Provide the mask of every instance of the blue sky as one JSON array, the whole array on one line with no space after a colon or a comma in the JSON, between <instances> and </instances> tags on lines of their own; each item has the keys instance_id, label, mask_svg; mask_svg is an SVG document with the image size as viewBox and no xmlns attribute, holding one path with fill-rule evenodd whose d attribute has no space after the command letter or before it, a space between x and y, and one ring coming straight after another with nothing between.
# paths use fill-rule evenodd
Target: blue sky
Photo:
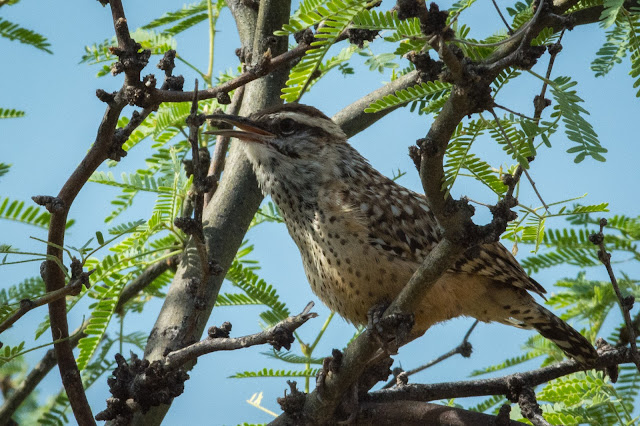
<instances>
[{"instance_id":1,"label":"blue sky","mask_svg":"<svg viewBox=\"0 0 640 426\"><path fill-rule=\"evenodd\" d=\"M26 110L27 117L0 121L0 162L14 164L9 174L0 178L0 196L29 201L32 194L55 195L92 142L105 107L94 95L96 89L117 90L122 84L122 76L95 78L97 68L78 63L86 45L100 42L114 34L109 9L90 1L40 2L24 0L16 6L0 8L2 17L48 36L54 55L0 38L4 61L0 82L0 107ZM553 76L568 75L580 82L577 88L603 145L610 150L605 164L588 159L576 166L565 149L572 146L561 131L552 136L552 149L542 149L530 172L547 203L589 193L584 203L609 202L612 214L638 215L636 187L640 182L637 161L640 155L636 126L639 110L627 59L605 78L595 78L589 66L604 38L603 31L593 26L588 29L579 28L564 35L564 50L558 57ZM214 354L200 359L187 384L185 394L176 400L165 424L183 424L187 413L192 424L230 424L269 421L268 416L244 402L255 392L265 391L264 407L277 411L275 400L287 388L284 379L225 379L235 372L263 368L290 368L258 355L268 348L254 348L243 351ZM305 326L300 333L311 340L329 313L308 288L297 249L282 225L264 224L247 234L255 249L252 257L261 261L260 276L276 287L293 312L300 311L309 300L314 300L321 317ZM407 147L425 134L432 120L401 109L350 140L352 144L382 172L388 175L399 169L408 173L398 183L420 192L419 178L407 154ZM471 370L514 356L530 333L501 325L481 324L470 339L475 351L470 359L455 358L410 379L414 381L433 382L464 379ZM384 74L362 70L357 77L332 74L302 99L331 115L389 80L389 71ZM118 193L92 183L87 185L74 203L70 216L78 221L67 236L66 244L81 245L98 230L105 231L104 216L111 211L109 200ZM406 369L417 366L456 346L473 320L456 319L430 329L426 336L402 349L396 358ZM215 73L237 66L234 50L240 46L228 11L224 10L217 33ZM498 103L529 115L533 113L532 98L539 90L539 82L525 75L499 97ZM235 336L259 331L257 315L262 309L249 307L240 309L216 308L209 322L210 326L231 320ZM202 24L177 37L179 54L206 70L208 42L206 25ZM164 0L155 2L125 1L124 5L130 27L135 28L166 12L182 7L182 2ZM503 28L489 0L480 0L460 20L474 27L472 33L477 39ZM46 239L46 232L0 220L0 243L9 243L21 249L44 251L44 246L27 238L31 235ZM335 319L318 350L318 356L328 355L333 347L342 348L353 332L353 327L340 319ZM2 337L10 345L29 335L45 313L43 307L30 313ZM38 272L36 263L2 268L0 287L12 285ZM126 330L149 330L161 305L157 300L149 304L142 315L127 317ZM575 277L578 269L569 267L549 270L533 276L551 292L553 283L563 277ZM148 145L128 154L113 173L135 171L149 152ZM499 150L489 139L480 141L475 149L495 165L507 162ZM461 180L453 192L487 202L494 201L477 185ZM87 392L95 413L103 409L107 392L106 378ZM144 218L152 208L152 198L142 198L121 221ZM57 392L61 383L56 369L40 386L42 396ZM179 63L174 73L186 75L186 88L191 88L196 74ZM525 205L539 205L526 185L519 200ZM70 316L72 326L78 325L88 310L75 309ZM589 279L607 279L603 267L587 271ZM376 53L393 51L392 47L379 40L372 45ZM158 57L153 57L145 73L162 74L155 67ZM638 269L624 264L617 269L637 275ZM486 211L478 209L478 222L488 220ZM546 56L535 69L541 74L546 68ZM360 71L364 59L355 57L352 63ZM39 359L42 351L27 356L32 363ZM560 227L566 224L559 219L548 227ZM519 256L527 255L528 248L522 247ZM536 367L533 362L519 368ZM36 343L44 344L48 334ZM386 1L381 9L392 7ZM440 2L443 9L451 2Z\"/></svg>"}]
</instances>

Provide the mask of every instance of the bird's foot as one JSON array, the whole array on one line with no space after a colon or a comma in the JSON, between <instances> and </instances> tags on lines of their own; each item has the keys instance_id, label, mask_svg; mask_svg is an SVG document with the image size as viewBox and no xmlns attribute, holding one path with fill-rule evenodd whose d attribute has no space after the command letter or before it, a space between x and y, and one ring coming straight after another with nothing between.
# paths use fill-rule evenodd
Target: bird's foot
<instances>
[{"instance_id":1,"label":"bird's foot","mask_svg":"<svg viewBox=\"0 0 640 426\"><path fill-rule=\"evenodd\" d=\"M389 304L377 304L372 307L367 314L368 320L368 324L367 329L378 342L383 350L389 354L396 354L399 347L408 341L415 319L414 314L392 313L384 315Z\"/></svg>"}]
</instances>

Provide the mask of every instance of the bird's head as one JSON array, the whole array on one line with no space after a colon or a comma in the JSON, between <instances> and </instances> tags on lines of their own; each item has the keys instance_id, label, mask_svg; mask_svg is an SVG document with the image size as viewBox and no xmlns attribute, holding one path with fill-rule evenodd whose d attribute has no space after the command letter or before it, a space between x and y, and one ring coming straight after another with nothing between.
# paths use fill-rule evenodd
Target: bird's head
<instances>
[{"instance_id":1,"label":"bird's head","mask_svg":"<svg viewBox=\"0 0 640 426\"><path fill-rule=\"evenodd\" d=\"M286 104L258 112L247 117L219 114L206 117L213 120L225 122L234 126L234 130L219 130L207 133L237 138L242 141L247 155L253 166L263 190L271 194L280 187L292 190L298 194L300 190L316 188L327 180L334 179L339 171L340 164L344 159L344 148L350 149L344 132L331 119L314 107L300 104Z\"/></svg>"}]
</instances>

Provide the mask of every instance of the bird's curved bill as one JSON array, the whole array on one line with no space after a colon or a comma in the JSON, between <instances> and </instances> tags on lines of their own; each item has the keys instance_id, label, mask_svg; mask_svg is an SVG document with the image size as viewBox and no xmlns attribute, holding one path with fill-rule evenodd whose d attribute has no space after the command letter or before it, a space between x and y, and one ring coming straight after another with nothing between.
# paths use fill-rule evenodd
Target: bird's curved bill
<instances>
[{"instance_id":1,"label":"bird's curved bill","mask_svg":"<svg viewBox=\"0 0 640 426\"><path fill-rule=\"evenodd\" d=\"M223 129L204 132L206 134L218 135L237 138L246 141L265 143L275 137L275 135L259 126L257 123L250 119L238 116L223 114L214 114L206 116L207 119L224 122L234 126L238 129Z\"/></svg>"}]
</instances>

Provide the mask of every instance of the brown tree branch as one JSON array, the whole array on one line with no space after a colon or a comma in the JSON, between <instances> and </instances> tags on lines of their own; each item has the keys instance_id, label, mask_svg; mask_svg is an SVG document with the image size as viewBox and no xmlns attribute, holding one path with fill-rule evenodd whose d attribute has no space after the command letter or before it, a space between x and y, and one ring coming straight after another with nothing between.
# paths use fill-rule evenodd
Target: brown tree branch
<instances>
[{"instance_id":1,"label":"brown tree branch","mask_svg":"<svg viewBox=\"0 0 640 426\"><path fill-rule=\"evenodd\" d=\"M388 389L370 392L368 402L391 402L401 400L421 401L426 402L444 399L494 395L511 395L515 383L524 386L537 386L566 375L592 369L602 369L609 366L633 362L634 353L628 348L617 348L601 354L599 358L593 366L589 367L583 366L572 360L566 360L562 362L534 370L488 379L429 384L409 384Z\"/></svg>"},{"instance_id":2,"label":"brown tree branch","mask_svg":"<svg viewBox=\"0 0 640 426\"><path fill-rule=\"evenodd\" d=\"M498 424L495 416L443 405L409 401L395 401L382 403L366 402L362 404L355 420L352 424L356 426L360 425L395 426L399 424L410 426L437 425L460 426L493 426ZM503 426L516 426L526 424L507 419Z\"/></svg>"},{"instance_id":3,"label":"brown tree branch","mask_svg":"<svg viewBox=\"0 0 640 426\"><path fill-rule=\"evenodd\" d=\"M417 71L412 71L355 101L341 110L332 117L333 121L340 126L347 136L351 137L367 128L382 118L402 105L398 105L375 113L365 113L364 109L377 100L381 99L385 96L394 94L396 91L405 89L418 84L419 76Z\"/></svg>"},{"instance_id":4,"label":"brown tree branch","mask_svg":"<svg viewBox=\"0 0 640 426\"><path fill-rule=\"evenodd\" d=\"M24 379L4 401L3 405L0 408L0 426L6 426L11 424L13 414L35 389L37 386L56 365L57 361L56 353L55 349L50 349L29 373ZM87 335L82 332L86 327L89 321L85 321L85 323L77 330L73 334L68 340L72 348L77 346L79 340Z\"/></svg>"},{"instance_id":5,"label":"brown tree branch","mask_svg":"<svg viewBox=\"0 0 640 426\"><path fill-rule=\"evenodd\" d=\"M14 413L43 379L57 364L55 349L50 349L29 373L24 380L5 400L3 404L0 408L0 426L5 426L10 420ZM178 257L173 257L151 265L146 269L124 288L116 305L115 312L122 314L122 310L125 304L168 269L174 268L177 263ZM88 324L86 320L72 335L68 340L72 348L76 347L80 339L85 336L84 331Z\"/></svg>"},{"instance_id":6,"label":"brown tree branch","mask_svg":"<svg viewBox=\"0 0 640 426\"><path fill-rule=\"evenodd\" d=\"M620 330L619 338L615 345L616 346L625 346L630 343L632 337L637 339L636 336L640 335L640 310L635 316L631 324L632 326L630 330L626 325Z\"/></svg>"},{"instance_id":7,"label":"brown tree branch","mask_svg":"<svg viewBox=\"0 0 640 426\"><path fill-rule=\"evenodd\" d=\"M267 76L271 76L274 71L291 65L293 61L302 57L306 51L311 46L301 44L293 49L285 52L273 58L269 56L265 56L259 67L253 68L230 80L217 86L206 89L199 92L199 99L203 100L217 97L218 93L227 93L258 79ZM173 102L185 102L190 101L193 97L193 92L189 91L183 92L172 91L157 89L150 92L150 99L152 103ZM276 50L271 49L272 53Z\"/></svg>"},{"instance_id":8,"label":"brown tree branch","mask_svg":"<svg viewBox=\"0 0 640 426\"><path fill-rule=\"evenodd\" d=\"M507 29L509 34L512 34L513 32L512 28L510 26L506 20L500 9L500 8L497 3L496 0L492 0L493 5Z\"/></svg>"},{"instance_id":9,"label":"brown tree branch","mask_svg":"<svg viewBox=\"0 0 640 426\"><path fill-rule=\"evenodd\" d=\"M526 386L519 390L517 397L517 401L523 416L529 420L534 426L552 426L542 415L542 411L539 405L534 391L532 387Z\"/></svg>"},{"instance_id":10,"label":"brown tree branch","mask_svg":"<svg viewBox=\"0 0 640 426\"><path fill-rule=\"evenodd\" d=\"M212 352L234 350L267 343L277 345L277 347L285 347L290 344L293 338L293 332L309 320L309 319L317 317L317 313L309 312L314 305L311 301L300 314L286 318L268 329L258 333L241 337L234 338L224 337L211 337L168 354L165 359L165 367L172 369L178 368L189 361L195 361L198 357Z\"/></svg>"},{"instance_id":11,"label":"brown tree branch","mask_svg":"<svg viewBox=\"0 0 640 426\"><path fill-rule=\"evenodd\" d=\"M204 210L203 219L206 248L209 258L209 266L201 265L199 258L192 255L195 249L193 239L188 243L184 255L148 341L144 358L150 361L162 359L166 351L174 351L200 339L213 307L220 287L253 217L263 197L257 185L253 171L240 146L232 145L227 159L224 175L216 191ZM230 7L240 31L242 46L254 46L256 27L260 32L271 34L289 20L290 4L288 0L261 1L258 22L251 23L250 18L255 15L241 1L230 1ZM246 88L240 114L247 115L280 102L280 82L284 83L288 74L288 67L282 66L266 77L259 79L250 78ZM137 413L132 424L140 425L155 425L160 424L170 405L151 408L146 414ZM287 38L276 38L274 45L260 45L258 50L245 52L245 58L252 58L256 61L264 57L267 50L276 55L287 50ZM202 275L203 267L210 267L216 272L204 280ZM281 65L289 65L293 56L288 56ZM265 66L269 67L274 61L266 61ZM208 97L204 90L200 99ZM184 367L189 368L193 365L189 363ZM238 83L237 87L247 81Z\"/></svg>"},{"instance_id":12,"label":"brown tree branch","mask_svg":"<svg viewBox=\"0 0 640 426\"><path fill-rule=\"evenodd\" d=\"M132 281L124 287L114 311L115 312L121 315L123 314L124 305L169 269L175 270L179 262L179 255L175 255L160 262L157 262L149 266L139 275Z\"/></svg>"},{"instance_id":13,"label":"brown tree branch","mask_svg":"<svg viewBox=\"0 0 640 426\"><path fill-rule=\"evenodd\" d=\"M230 137L220 135L217 137L213 155L209 167L208 176L213 180L211 188L207 194L205 194L205 205L209 203L219 184L220 178L222 173L230 142ZM231 103L227 109L227 113L233 115L237 115L241 107L244 94L244 86L240 86L235 92Z\"/></svg>"},{"instance_id":14,"label":"brown tree branch","mask_svg":"<svg viewBox=\"0 0 640 426\"><path fill-rule=\"evenodd\" d=\"M64 298L68 295L78 295L82 288L84 278L80 277L72 280L66 285L63 288L49 292L41 297L34 300L28 299L24 299L20 301L20 307L13 314L0 324L0 334L10 327L19 319L28 312L36 308L44 305Z\"/></svg>"},{"instance_id":15,"label":"brown tree branch","mask_svg":"<svg viewBox=\"0 0 640 426\"><path fill-rule=\"evenodd\" d=\"M461 354L463 357L467 358L471 355L472 347L468 340L471 334L479 322L477 319L465 334L461 343L451 350L429 362L411 370L403 371L399 368L397 372L394 368L393 375L394 377L390 380L387 383L382 389L387 389L392 387L397 384L398 376L401 374L407 378L411 376L435 365L457 354Z\"/></svg>"},{"instance_id":16,"label":"brown tree branch","mask_svg":"<svg viewBox=\"0 0 640 426\"><path fill-rule=\"evenodd\" d=\"M605 238L603 233L603 229L607 224L607 220L603 218L600 221L600 231L589 236L589 240L595 245L599 246L598 257L605 267L608 273L613 288L623 315L626 329L629 336L629 341L634 363L640 373L640 353L638 353L636 339L633 333L634 328L629 311L633 308L634 298L632 295L625 297L622 296L618 283L611 265L611 254L607 252L604 242Z\"/></svg>"}]
</instances>

